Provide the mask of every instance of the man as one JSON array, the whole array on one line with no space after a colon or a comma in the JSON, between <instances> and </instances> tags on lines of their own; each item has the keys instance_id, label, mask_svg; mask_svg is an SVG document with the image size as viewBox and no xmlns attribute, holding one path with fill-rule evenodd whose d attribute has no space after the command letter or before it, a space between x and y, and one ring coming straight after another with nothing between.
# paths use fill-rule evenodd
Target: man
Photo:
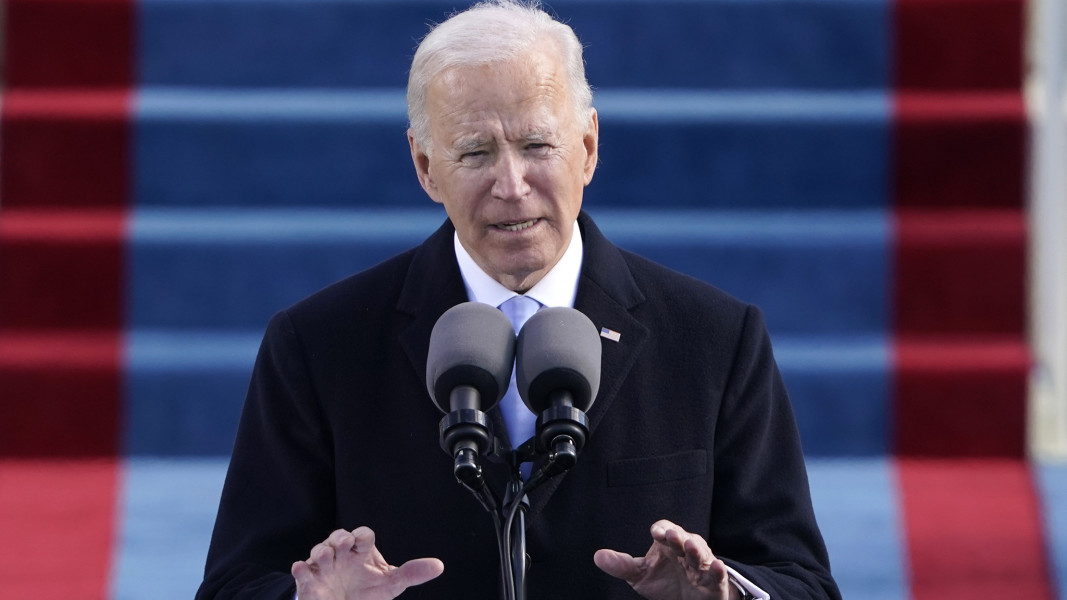
<instances>
[{"instance_id":1,"label":"man","mask_svg":"<svg viewBox=\"0 0 1067 600\"><path fill-rule=\"evenodd\" d=\"M598 119L584 75L580 44L572 31L534 6L495 0L454 16L426 36L413 59L408 92L411 155L421 187L448 212L448 222L419 247L336 284L273 317L257 360L222 499L199 598L288 598L313 599L494 598L499 593L497 551L490 517L452 477L452 460L438 448L438 413L424 386L430 330L448 307L470 300L497 305L523 294L545 306L573 306L616 335L604 338L600 392L589 413L591 436L575 468L532 492L527 528L530 599L651 598L837 598L825 550L812 513L796 427L758 311L706 285L613 247L581 210L582 195L597 166ZM515 447L530 433L506 410L491 413L496 435ZM487 462L488 480L498 480L508 467Z\"/></svg>"}]
</instances>

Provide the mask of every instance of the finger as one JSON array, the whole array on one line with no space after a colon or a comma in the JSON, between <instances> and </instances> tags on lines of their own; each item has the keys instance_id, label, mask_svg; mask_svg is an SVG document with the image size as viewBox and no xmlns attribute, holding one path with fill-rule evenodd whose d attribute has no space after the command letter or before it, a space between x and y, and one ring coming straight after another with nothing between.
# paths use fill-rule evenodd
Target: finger
<instances>
[{"instance_id":1,"label":"finger","mask_svg":"<svg viewBox=\"0 0 1067 600\"><path fill-rule=\"evenodd\" d=\"M715 558L704 538L698 535L688 532L681 527L667 520L656 521L652 527L651 532L655 541L663 546L677 558L684 560L689 569L706 570Z\"/></svg>"},{"instance_id":2,"label":"finger","mask_svg":"<svg viewBox=\"0 0 1067 600\"><path fill-rule=\"evenodd\" d=\"M609 575L623 580L630 581L636 578L640 569L641 561L629 554L607 549L601 549L596 551L593 558L596 566Z\"/></svg>"},{"instance_id":3,"label":"finger","mask_svg":"<svg viewBox=\"0 0 1067 600\"><path fill-rule=\"evenodd\" d=\"M650 529L651 535L656 542L665 542L667 531L678 528L679 527L669 520L659 520L652 525Z\"/></svg>"},{"instance_id":4,"label":"finger","mask_svg":"<svg viewBox=\"0 0 1067 600\"><path fill-rule=\"evenodd\" d=\"M680 527L668 521L659 521L652 526L651 533L653 540L670 554L677 558L684 558L686 555L685 544L690 534Z\"/></svg>"},{"instance_id":5,"label":"finger","mask_svg":"<svg viewBox=\"0 0 1067 600\"><path fill-rule=\"evenodd\" d=\"M670 530L684 530L682 527L667 519L661 519L652 524L653 536L655 537L655 533L658 529L661 533L665 533Z\"/></svg>"},{"instance_id":6,"label":"finger","mask_svg":"<svg viewBox=\"0 0 1067 600\"><path fill-rule=\"evenodd\" d=\"M401 565L392 575L397 584L401 586L401 590L413 586L425 583L437 577L443 573L444 567L443 562L435 558L424 558L420 559L413 559Z\"/></svg>"},{"instance_id":7,"label":"finger","mask_svg":"<svg viewBox=\"0 0 1067 600\"><path fill-rule=\"evenodd\" d=\"M321 543L314 546L310 554L309 563L314 563L319 566L329 565L334 560L335 554L333 547L325 543Z\"/></svg>"},{"instance_id":8,"label":"finger","mask_svg":"<svg viewBox=\"0 0 1067 600\"><path fill-rule=\"evenodd\" d=\"M718 559L714 559L707 570L703 573L703 584L708 587L716 587L724 597L729 597L730 586L728 572L724 562Z\"/></svg>"},{"instance_id":9,"label":"finger","mask_svg":"<svg viewBox=\"0 0 1067 600\"><path fill-rule=\"evenodd\" d=\"M295 561L291 567L291 573L297 581L308 579L312 574L312 566L305 561Z\"/></svg>"},{"instance_id":10,"label":"finger","mask_svg":"<svg viewBox=\"0 0 1067 600\"><path fill-rule=\"evenodd\" d=\"M375 549L375 545L376 537L374 531L367 527L361 526L351 532L353 539L353 543L351 550L358 553L368 553Z\"/></svg>"},{"instance_id":11,"label":"finger","mask_svg":"<svg viewBox=\"0 0 1067 600\"><path fill-rule=\"evenodd\" d=\"M367 564L383 570L388 569L393 569L385 559L376 546L376 536L373 530L367 527L360 527L352 531L352 545L349 552L356 554Z\"/></svg>"},{"instance_id":12,"label":"finger","mask_svg":"<svg viewBox=\"0 0 1067 600\"><path fill-rule=\"evenodd\" d=\"M348 552L352 547L355 541L353 534L343 529L338 529L331 533L325 543L333 548L337 554Z\"/></svg>"},{"instance_id":13,"label":"finger","mask_svg":"<svg viewBox=\"0 0 1067 600\"><path fill-rule=\"evenodd\" d=\"M298 591L307 587L313 580L316 575L317 570L314 565L304 561L295 561L291 567L291 573L297 585Z\"/></svg>"},{"instance_id":14,"label":"finger","mask_svg":"<svg viewBox=\"0 0 1067 600\"><path fill-rule=\"evenodd\" d=\"M654 541L675 547L680 552L682 549L682 542L688 534L682 527L666 519L655 522L651 527L650 532Z\"/></svg>"},{"instance_id":15,"label":"finger","mask_svg":"<svg viewBox=\"0 0 1067 600\"><path fill-rule=\"evenodd\" d=\"M726 565L721 559L714 559L709 566L708 572L712 577L714 582L721 583L728 581L729 575Z\"/></svg>"},{"instance_id":16,"label":"finger","mask_svg":"<svg viewBox=\"0 0 1067 600\"><path fill-rule=\"evenodd\" d=\"M700 536L687 533L683 543L682 541L686 563L689 568L703 571L708 570L716 559L706 541Z\"/></svg>"}]
</instances>

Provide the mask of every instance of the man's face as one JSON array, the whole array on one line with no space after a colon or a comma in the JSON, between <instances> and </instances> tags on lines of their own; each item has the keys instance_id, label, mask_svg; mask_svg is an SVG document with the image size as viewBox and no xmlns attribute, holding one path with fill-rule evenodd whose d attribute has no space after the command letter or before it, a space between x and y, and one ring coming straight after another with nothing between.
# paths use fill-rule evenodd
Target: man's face
<instances>
[{"instance_id":1,"label":"man's face","mask_svg":"<svg viewBox=\"0 0 1067 600\"><path fill-rule=\"evenodd\" d=\"M443 204L457 231L461 244L484 271L509 289L522 292L533 286L558 262L569 244L575 219L580 211L584 186L590 182L596 165L598 126L595 111L577 123L563 70L552 51L534 51L515 60L448 70L431 81L426 97L431 134L431 149L422 148L409 131L409 143L421 185L435 202Z\"/></svg>"}]
</instances>

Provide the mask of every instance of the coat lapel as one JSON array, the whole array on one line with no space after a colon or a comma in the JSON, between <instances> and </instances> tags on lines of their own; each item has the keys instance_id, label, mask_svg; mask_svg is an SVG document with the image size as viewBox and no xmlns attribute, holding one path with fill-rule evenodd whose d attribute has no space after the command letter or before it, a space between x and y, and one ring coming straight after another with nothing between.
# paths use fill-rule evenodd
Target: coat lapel
<instances>
[{"instance_id":1,"label":"coat lapel","mask_svg":"<svg viewBox=\"0 0 1067 600\"><path fill-rule=\"evenodd\" d=\"M595 440L597 427L618 396L621 386L649 338L649 329L632 315L632 310L645 300L619 250L606 239L584 211L578 219L583 235L584 256L575 307L586 315L600 331L606 329L619 334L617 342L601 335L602 355L601 378L597 396L588 413L591 440ZM555 477L531 494L531 516L536 515L544 507L567 474Z\"/></svg>"},{"instance_id":2,"label":"coat lapel","mask_svg":"<svg viewBox=\"0 0 1067 600\"><path fill-rule=\"evenodd\" d=\"M430 336L437 321L444 312L457 304L467 301L467 295L455 256L453 245L454 227L447 221L422 244L415 249L397 304L398 312L409 315L412 320L407 328L400 335L400 342L421 382L425 383L426 373L426 363Z\"/></svg>"}]
</instances>

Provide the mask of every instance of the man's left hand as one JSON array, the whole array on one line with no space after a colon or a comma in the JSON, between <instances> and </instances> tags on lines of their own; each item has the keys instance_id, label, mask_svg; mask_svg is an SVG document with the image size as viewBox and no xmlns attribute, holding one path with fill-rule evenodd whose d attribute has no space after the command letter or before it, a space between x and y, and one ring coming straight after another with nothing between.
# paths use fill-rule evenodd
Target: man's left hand
<instances>
[{"instance_id":1,"label":"man's left hand","mask_svg":"<svg viewBox=\"0 0 1067 600\"><path fill-rule=\"evenodd\" d=\"M651 532L653 543L644 557L635 557L615 550L603 549L597 551L594 556L594 563L608 574L626 581L638 593L649 600L738 600L741 593L730 583L725 563L715 557L706 541L701 536L690 533L668 520L661 520L652 525Z\"/></svg>"}]
</instances>

